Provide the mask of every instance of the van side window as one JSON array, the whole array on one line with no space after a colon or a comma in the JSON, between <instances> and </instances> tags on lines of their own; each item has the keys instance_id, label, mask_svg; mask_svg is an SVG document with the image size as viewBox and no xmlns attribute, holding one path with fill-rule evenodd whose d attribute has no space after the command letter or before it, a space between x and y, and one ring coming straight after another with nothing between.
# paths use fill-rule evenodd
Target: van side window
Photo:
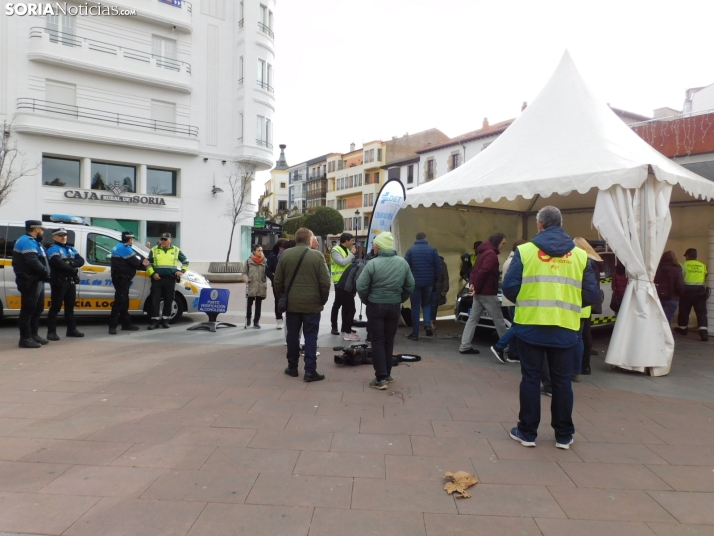
<instances>
[{"instance_id":1,"label":"van side window","mask_svg":"<svg viewBox=\"0 0 714 536\"><path fill-rule=\"evenodd\" d=\"M14 246L16 241L26 233L24 227L16 226L10 226L4 227L4 226L0 228L0 255L6 259L12 259Z\"/></svg>"},{"instance_id":2,"label":"van side window","mask_svg":"<svg viewBox=\"0 0 714 536\"><path fill-rule=\"evenodd\" d=\"M94 265L107 266L111 266L111 252L114 246L120 241L109 236L95 233L89 233L87 237L87 246L86 250L88 263Z\"/></svg>"}]
</instances>

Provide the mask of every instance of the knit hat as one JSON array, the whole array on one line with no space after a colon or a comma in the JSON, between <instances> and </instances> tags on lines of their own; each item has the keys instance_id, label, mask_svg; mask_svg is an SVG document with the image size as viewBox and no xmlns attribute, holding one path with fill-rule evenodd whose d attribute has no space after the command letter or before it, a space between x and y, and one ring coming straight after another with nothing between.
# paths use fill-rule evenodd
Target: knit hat
<instances>
[{"instance_id":1,"label":"knit hat","mask_svg":"<svg viewBox=\"0 0 714 536\"><path fill-rule=\"evenodd\" d=\"M380 249L392 249L393 247L394 239L392 233L388 232L383 232L378 235L373 241L374 245Z\"/></svg>"}]
</instances>

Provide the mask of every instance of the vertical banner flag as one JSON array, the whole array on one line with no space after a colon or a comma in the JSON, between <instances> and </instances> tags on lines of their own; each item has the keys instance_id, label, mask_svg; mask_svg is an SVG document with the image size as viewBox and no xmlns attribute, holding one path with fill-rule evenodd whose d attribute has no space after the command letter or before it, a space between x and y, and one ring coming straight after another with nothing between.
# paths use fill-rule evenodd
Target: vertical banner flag
<instances>
[{"instance_id":1,"label":"vertical banner flag","mask_svg":"<svg viewBox=\"0 0 714 536\"><path fill-rule=\"evenodd\" d=\"M405 200L405 190L402 182L397 179L391 179L384 184L380 191L374 206L368 235L367 252L371 251L373 239L382 232L386 232L390 230L392 222Z\"/></svg>"}]
</instances>

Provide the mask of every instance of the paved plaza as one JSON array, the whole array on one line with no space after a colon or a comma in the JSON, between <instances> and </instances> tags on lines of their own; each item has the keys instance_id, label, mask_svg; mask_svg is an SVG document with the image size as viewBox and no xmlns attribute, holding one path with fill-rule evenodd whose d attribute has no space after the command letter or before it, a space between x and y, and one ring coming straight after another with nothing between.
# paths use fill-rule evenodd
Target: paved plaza
<instances>
[{"instance_id":1,"label":"paved plaza","mask_svg":"<svg viewBox=\"0 0 714 536\"><path fill-rule=\"evenodd\" d=\"M169 329L108 336L104 319L80 321L86 339L64 339L37 350L18 350L16 323L6 321L0 329L0 533L50 535L253 535L258 536L417 535L714 535L714 370L712 345L679 337L671 376L658 378L612 371L603 361L609 333L596 333L592 376L575 385L575 443L569 451L555 450L547 398L543 398L543 422L536 449L526 449L508 437L507 431L517 423L519 371L517 365L501 365L488 351L490 333L478 333L481 356L460 356L457 350L461 328L450 321L438 322L438 338L411 343L400 328L395 351L421 354L422 362L395 367L389 391L369 390L372 367L336 367L331 347L342 342L329 333L329 312L323 313L318 368L328 379L310 384L283 374L286 363L282 331L275 330L271 300L265 301L262 330L233 328L216 333L185 331L202 316L185 317ZM475 472L479 480L468 499L454 499L443 491L445 471ZM245 305L241 285L234 285L227 321L242 322Z\"/></svg>"}]
</instances>

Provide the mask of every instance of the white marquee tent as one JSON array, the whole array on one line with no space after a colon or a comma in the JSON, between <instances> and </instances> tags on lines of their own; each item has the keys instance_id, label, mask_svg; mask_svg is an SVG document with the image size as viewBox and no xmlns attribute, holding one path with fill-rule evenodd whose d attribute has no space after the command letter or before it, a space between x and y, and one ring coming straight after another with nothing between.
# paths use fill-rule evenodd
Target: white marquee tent
<instances>
[{"instance_id":1,"label":"white marquee tent","mask_svg":"<svg viewBox=\"0 0 714 536\"><path fill-rule=\"evenodd\" d=\"M527 217L544 205L554 205L563 210L594 209L592 223L627 269L630 280L614 330L606 362L627 369L659 375L668 374L671 365L674 343L652 281L671 228L670 202L691 202L695 198L708 201L714 198L714 183L695 174L676 164L644 142L605 105L594 97L566 52L552 77L538 96L506 131L486 149L463 165L439 178L408 191L405 206L394 221L399 243L407 244L415 227L434 228L435 207L451 207L462 211L481 210L492 211L493 219L506 217L527 222ZM444 227L451 225L446 217Z\"/></svg>"}]
</instances>

